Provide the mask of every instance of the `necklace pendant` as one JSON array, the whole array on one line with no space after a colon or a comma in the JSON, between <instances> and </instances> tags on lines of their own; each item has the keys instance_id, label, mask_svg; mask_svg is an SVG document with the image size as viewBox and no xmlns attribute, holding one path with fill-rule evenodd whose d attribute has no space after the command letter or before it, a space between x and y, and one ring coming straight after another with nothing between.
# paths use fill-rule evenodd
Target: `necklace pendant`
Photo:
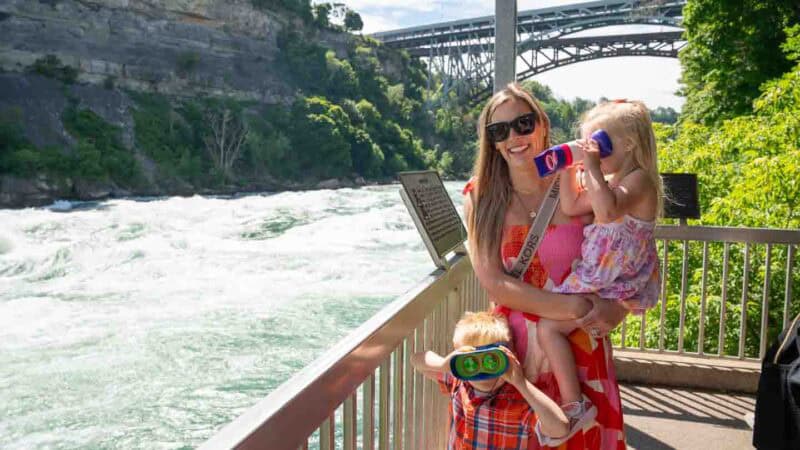
<instances>
[{"instance_id":1,"label":"necklace pendant","mask_svg":"<svg viewBox=\"0 0 800 450\"><path fill-rule=\"evenodd\" d=\"M531 211L529 214L529 215L531 219L535 219L537 215L537 211Z\"/></svg>"}]
</instances>

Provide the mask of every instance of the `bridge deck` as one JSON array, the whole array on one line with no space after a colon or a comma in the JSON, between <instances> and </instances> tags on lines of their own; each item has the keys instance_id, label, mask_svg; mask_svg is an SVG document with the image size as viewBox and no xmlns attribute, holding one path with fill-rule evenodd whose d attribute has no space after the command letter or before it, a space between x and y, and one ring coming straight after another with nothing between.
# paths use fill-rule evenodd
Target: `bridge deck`
<instances>
[{"instance_id":1,"label":"bridge deck","mask_svg":"<svg viewBox=\"0 0 800 450\"><path fill-rule=\"evenodd\" d=\"M710 450L728 450L751 449L752 432L746 416L754 411L755 400L753 396L740 394L730 394L670 387L666 388L626 384L620 386L623 402L623 408L628 448L634 450L697 449Z\"/></svg>"}]
</instances>

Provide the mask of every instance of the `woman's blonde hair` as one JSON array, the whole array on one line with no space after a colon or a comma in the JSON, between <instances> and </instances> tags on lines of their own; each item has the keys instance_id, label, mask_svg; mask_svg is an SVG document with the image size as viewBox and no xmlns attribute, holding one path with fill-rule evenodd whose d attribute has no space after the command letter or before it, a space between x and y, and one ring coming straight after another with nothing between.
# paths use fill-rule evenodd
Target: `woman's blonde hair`
<instances>
[{"instance_id":1,"label":"woman's blonde hair","mask_svg":"<svg viewBox=\"0 0 800 450\"><path fill-rule=\"evenodd\" d=\"M511 342L511 336L510 329L506 319L503 315L487 312L466 312L461 320L456 324L453 339L454 346L471 346L476 347L501 342Z\"/></svg>"},{"instance_id":2,"label":"woman's blonde hair","mask_svg":"<svg viewBox=\"0 0 800 450\"><path fill-rule=\"evenodd\" d=\"M549 146L550 120L537 100L517 83L510 83L502 90L494 94L483 109L478 121L478 153L473 170L473 179L478 195L474 197L471 212L466 219L468 232L476 248L471 248L472 253L480 250L490 254L499 250L505 213L512 194L512 187L507 163L486 134L486 126L491 122L493 114L500 105L508 101L521 101L527 104L537 116L536 127L543 129L543 140L540 151Z\"/></svg>"},{"instance_id":3,"label":"woman's blonde hair","mask_svg":"<svg viewBox=\"0 0 800 450\"><path fill-rule=\"evenodd\" d=\"M644 171L656 189L657 193L657 217L661 217L663 213L663 203L664 195L662 181L658 168L656 140L648 108L640 101L614 100L599 104L585 113L582 119L582 124L597 123L612 128L612 132L617 131L633 139L635 145L632 151L633 160L636 167Z\"/></svg>"}]
</instances>

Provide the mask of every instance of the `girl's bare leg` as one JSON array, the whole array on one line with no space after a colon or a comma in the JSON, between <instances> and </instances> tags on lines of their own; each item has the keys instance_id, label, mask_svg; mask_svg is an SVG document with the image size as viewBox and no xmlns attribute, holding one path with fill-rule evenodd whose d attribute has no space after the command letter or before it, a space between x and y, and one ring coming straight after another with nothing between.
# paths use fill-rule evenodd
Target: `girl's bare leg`
<instances>
[{"instance_id":1,"label":"girl's bare leg","mask_svg":"<svg viewBox=\"0 0 800 450\"><path fill-rule=\"evenodd\" d=\"M557 381L563 404L580 401L582 397L575 361L567 336L578 327L574 320L562 321L546 319L541 319L537 326L537 333L540 344L549 361Z\"/></svg>"}]
</instances>

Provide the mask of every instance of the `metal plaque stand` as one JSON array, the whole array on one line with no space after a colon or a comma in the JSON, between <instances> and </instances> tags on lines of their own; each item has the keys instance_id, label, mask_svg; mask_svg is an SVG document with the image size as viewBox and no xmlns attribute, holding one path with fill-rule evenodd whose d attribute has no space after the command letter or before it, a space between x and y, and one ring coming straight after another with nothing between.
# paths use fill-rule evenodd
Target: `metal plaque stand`
<instances>
[{"instance_id":1,"label":"metal plaque stand","mask_svg":"<svg viewBox=\"0 0 800 450\"><path fill-rule=\"evenodd\" d=\"M442 269L450 268L446 255L454 251L465 254L463 243L467 234L463 223L437 172L427 171L403 172L399 174L402 187L400 191L401 196L430 255L436 266Z\"/></svg>"}]
</instances>

